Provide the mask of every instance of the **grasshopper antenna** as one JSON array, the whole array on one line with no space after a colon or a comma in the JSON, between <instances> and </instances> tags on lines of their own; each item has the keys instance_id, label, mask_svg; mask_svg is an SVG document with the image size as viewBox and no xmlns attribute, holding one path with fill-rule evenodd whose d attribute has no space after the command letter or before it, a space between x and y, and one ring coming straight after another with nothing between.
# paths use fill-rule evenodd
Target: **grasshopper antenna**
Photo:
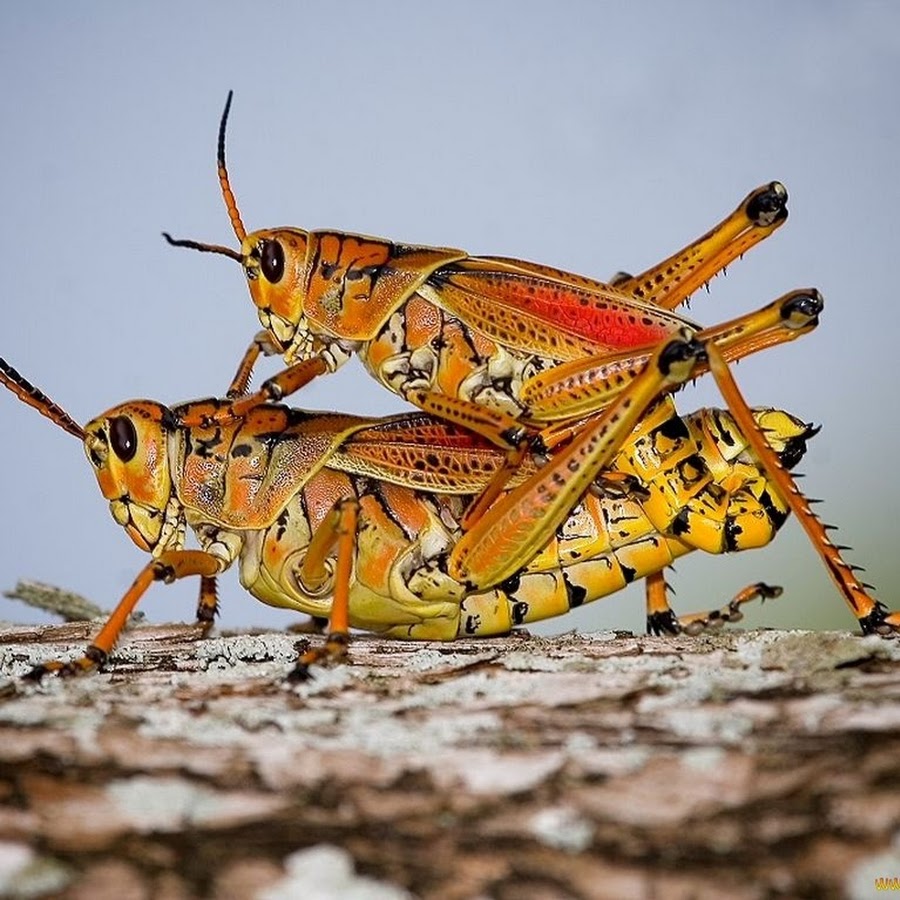
<instances>
[{"instance_id":1,"label":"grasshopper antenna","mask_svg":"<svg viewBox=\"0 0 900 900\"><path fill-rule=\"evenodd\" d=\"M233 91L229 90L225 107L219 124L217 155L217 170L223 198L229 218L238 241L242 243L247 235L230 183L226 165L225 150L226 127L233 97ZM163 232L163 236L170 245L206 252L224 255L243 264L243 258L240 253L222 245L208 244L190 240L174 239L168 232Z\"/></svg>"},{"instance_id":2,"label":"grasshopper antenna","mask_svg":"<svg viewBox=\"0 0 900 900\"><path fill-rule=\"evenodd\" d=\"M218 137L217 162L217 171L224 202L236 236L239 242L243 242L246 235L246 231L242 222L235 198L230 186L225 157L225 139L227 122L233 97L233 90L229 90L224 110L220 122Z\"/></svg>"},{"instance_id":3,"label":"grasshopper antenna","mask_svg":"<svg viewBox=\"0 0 900 900\"><path fill-rule=\"evenodd\" d=\"M33 408L69 433L84 441L86 437L86 431L76 422L59 406L48 397L39 389L26 380L19 372L7 363L4 359L0 358L0 381L23 402Z\"/></svg>"},{"instance_id":4,"label":"grasshopper antenna","mask_svg":"<svg viewBox=\"0 0 900 900\"><path fill-rule=\"evenodd\" d=\"M186 239L175 239L167 232L162 232L162 236L171 246L187 248L199 251L224 255L243 264L243 257L239 252L225 246L212 244L208 244Z\"/></svg>"}]
</instances>

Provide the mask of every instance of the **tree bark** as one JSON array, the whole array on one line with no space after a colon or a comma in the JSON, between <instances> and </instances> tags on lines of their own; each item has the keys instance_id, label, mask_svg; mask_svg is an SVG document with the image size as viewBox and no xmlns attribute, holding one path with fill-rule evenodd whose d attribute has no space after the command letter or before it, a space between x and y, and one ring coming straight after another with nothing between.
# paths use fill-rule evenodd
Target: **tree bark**
<instances>
[{"instance_id":1,"label":"tree bark","mask_svg":"<svg viewBox=\"0 0 900 900\"><path fill-rule=\"evenodd\" d=\"M418 644L354 637L349 664L320 670L308 684L286 684L299 637L283 633L244 634L198 639L195 628L143 625L131 630L103 673L71 680L48 678L38 686L12 681L41 660L80 653L96 623L0 629L0 672L15 688L0 704L0 896L120 898L248 897L635 898L875 896L879 878L900 878L900 854L890 841L900 825L900 648L897 641L839 633L753 632L663 639L610 633Z\"/></svg>"}]
</instances>

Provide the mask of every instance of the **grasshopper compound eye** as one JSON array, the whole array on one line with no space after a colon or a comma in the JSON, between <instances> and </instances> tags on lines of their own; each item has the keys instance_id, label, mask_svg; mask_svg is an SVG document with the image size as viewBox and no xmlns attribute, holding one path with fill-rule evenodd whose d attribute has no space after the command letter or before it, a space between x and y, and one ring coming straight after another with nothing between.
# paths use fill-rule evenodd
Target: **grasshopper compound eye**
<instances>
[{"instance_id":1,"label":"grasshopper compound eye","mask_svg":"<svg viewBox=\"0 0 900 900\"><path fill-rule=\"evenodd\" d=\"M279 241L272 239L261 241L260 252L260 267L263 275L267 281L273 284L280 282L284 274L285 262L284 251Z\"/></svg>"},{"instance_id":2,"label":"grasshopper compound eye","mask_svg":"<svg viewBox=\"0 0 900 900\"><path fill-rule=\"evenodd\" d=\"M109 430L110 442L113 451L122 462L128 462L135 456L137 449L137 436L134 424L128 416L117 416L110 420Z\"/></svg>"}]
</instances>

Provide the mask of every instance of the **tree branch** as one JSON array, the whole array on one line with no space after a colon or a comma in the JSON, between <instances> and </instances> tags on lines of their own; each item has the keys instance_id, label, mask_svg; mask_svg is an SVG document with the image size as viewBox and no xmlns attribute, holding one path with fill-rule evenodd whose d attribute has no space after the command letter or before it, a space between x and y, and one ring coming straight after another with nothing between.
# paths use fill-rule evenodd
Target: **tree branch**
<instances>
[{"instance_id":1,"label":"tree branch","mask_svg":"<svg viewBox=\"0 0 900 900\"><path fill-rule=\"evenodd\" d=\"M195 628L141 625L131 631L103 674L21 688L0 705L0 894L35 896L35 884L56 896L248 897L267 889L272 897L301 896L330 883L338 896L505 897L648 897L869 896L878 877L900 877L900 859L890 840L900 823L897 741L900 730L900 649L897 641L834 633L756 632L664 639L610 633L422 644L355 638L349 665L321 671L308 685L286 685L298 637L283 633L243 634L199 640ZM86 623L0 631L0 670L8 680L51 656L77 654L96 626Z\"/></svg>"}]
</instances>

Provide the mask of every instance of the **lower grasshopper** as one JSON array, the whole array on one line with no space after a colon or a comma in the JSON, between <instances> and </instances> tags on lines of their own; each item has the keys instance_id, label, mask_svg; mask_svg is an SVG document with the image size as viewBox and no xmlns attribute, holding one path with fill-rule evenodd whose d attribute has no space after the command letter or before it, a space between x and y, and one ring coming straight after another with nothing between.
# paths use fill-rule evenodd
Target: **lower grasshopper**
<instances>
[{"instance_id":1,"label":"lower grasshopper","mask_svg":"<svg viewBox=\"0 0 900 900\"><path fill-rule=\"evenodd\" d=\"M228 400L198 401L171 409L149 400L120 404L82 427L2 360L0 380L21 399L81 440L113 515L137 545L152 556L83 656L72 662L50 661L34 669L30 676L87 672L105 663L129 615L152 582L200 576L199 621L210 625L217 607L215 578L236 561L243 585L263 602L330 618L329 639L299 659L294 675L305 678L310 663L344 656L351 626L403 638L450 640L460 634L499 634L518 624L557 615L645 576L661 586L662 571L676 558L698 547L717 553L768 543L797 501L787 468L801 456L811 428L784 412L748 409L732 383L718 350L686 336L661 345L604 413L588 420L573 439L554 448L541 466L524 460L511 490L464 534L459 522L471 499L502 467L505 456L480 437L418 413L377 420L333 413L313 414L272 404L257 405L245 418L222 425L214 415ZM732 411L706 410L680 418L667 395L709 361ZM685 618L679 625L698 627L738 617L741 603L772 590L762 585L743 592L722 612ZM859 587L871 608L854 610L867 630L889 630L900 625L900 614L889 615ZM649 590L648 621L671 628L672 613L658 591ZM824 560L853 586L853 573L828 540ZM186 528L192 528L201 549L185 549Z\"/></svg>"}]
</instances>

